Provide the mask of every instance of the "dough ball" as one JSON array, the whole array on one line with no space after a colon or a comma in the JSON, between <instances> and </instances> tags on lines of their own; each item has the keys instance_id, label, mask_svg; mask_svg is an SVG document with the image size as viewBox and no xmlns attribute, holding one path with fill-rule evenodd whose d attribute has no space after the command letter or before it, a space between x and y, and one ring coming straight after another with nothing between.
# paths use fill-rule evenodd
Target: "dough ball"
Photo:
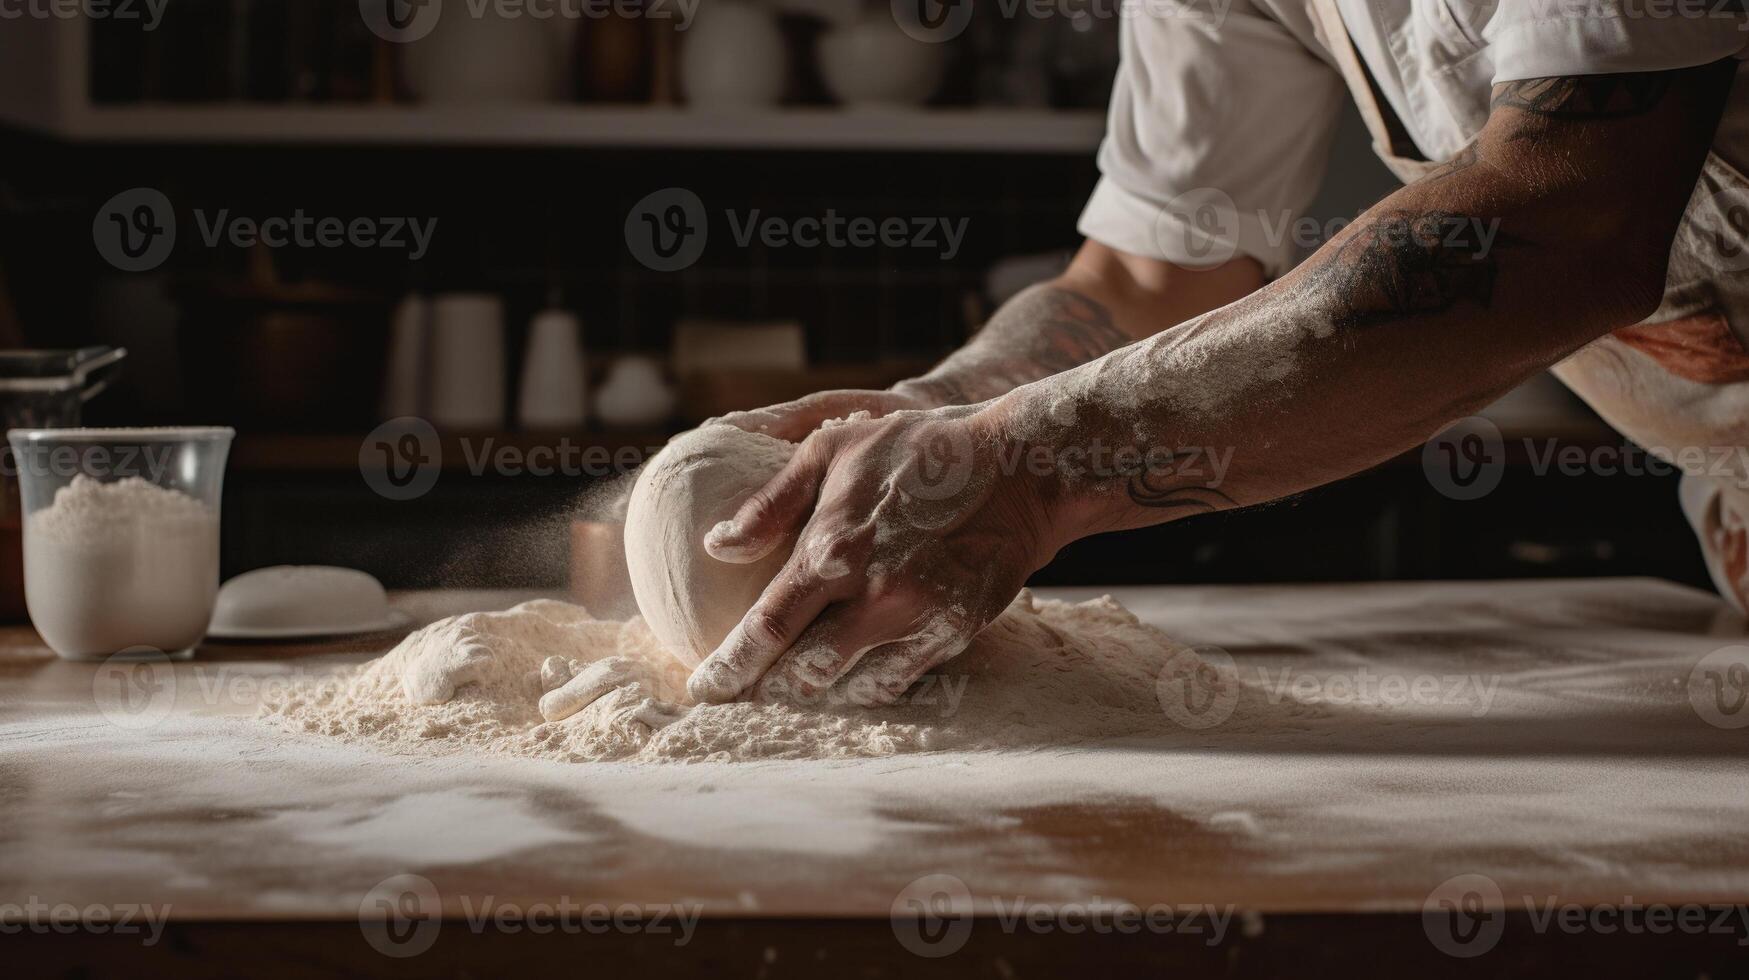
<instances>
[{"instance_id":1,"label":"dough ball","mask_svg":"<svg viewBox=\"0 0 1749 980\"><path fill-rule=\"evenodd\" d=\"M716 524L732 516L746 499L781 471L795 450L793 443L717 423L679 435L642 469L629 500L625 528L627 565L640 613L669 652L689 667L695 667L719 645L787 561L792 545L785 544L757 563L739 565L716 560L705 551L703 539Z\"/></svg>"}]
</instances>

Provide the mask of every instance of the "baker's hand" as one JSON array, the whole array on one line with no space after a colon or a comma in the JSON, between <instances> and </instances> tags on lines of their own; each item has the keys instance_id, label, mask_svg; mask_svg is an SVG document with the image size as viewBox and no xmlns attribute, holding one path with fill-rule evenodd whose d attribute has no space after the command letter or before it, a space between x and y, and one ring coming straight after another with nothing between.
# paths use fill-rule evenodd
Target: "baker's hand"
<instances>
[{"instance_id":1,"label":"baker's hand","mask_svg":"<svg viewBox=\"0 0 1749 980\"><path fill-rule=\"evenodd\" d=\"M864 390L850 389L819 392L788 402L765 408L728 414L714 421L793 442L800 442L827 421L845 418L859 412L867 412L876 419L901 410L922 410L938 407L939 403L920 391L907 389L904 385L892 390Z\"/></svg>"},{"instance_id":2,"label":"baker's hand","mask_svg":"<svg viewBox=\"0 0 1749 980\"><path fill-rule=\"evenodd\" d=\"M706 536L706 549L719 560L743 563L761 560L800 528L793 554L743 620L691 676L688 690L697 701L724 702L753 691L765 696L811 697L842 680L848 699L862 705L893 703L916 679L957 654L1010 603L1030 574L1049 560L1056 547L1040 489L1013 460L1015 443L1005 435L998 410L988 405L912 411L820 429L801 445L785 470Z\"/></svg>"},{"instance_id":3,"label":"baker's hand","mask_svg":"<svg viewBox=\"0 0 1749 980\"><path fill-rule=\"evenodd\" d=\"M652 696L657 687L645 662L628 657L614 656L589 663L580 663L561 656L550 656L544 662L535 680L544 693L538 703L538 711L547 723L564 722L587 711L597 713L597 722L608 727L638 727L644 737L678 720L686 709Z\"/></svg>"}]
</instances>

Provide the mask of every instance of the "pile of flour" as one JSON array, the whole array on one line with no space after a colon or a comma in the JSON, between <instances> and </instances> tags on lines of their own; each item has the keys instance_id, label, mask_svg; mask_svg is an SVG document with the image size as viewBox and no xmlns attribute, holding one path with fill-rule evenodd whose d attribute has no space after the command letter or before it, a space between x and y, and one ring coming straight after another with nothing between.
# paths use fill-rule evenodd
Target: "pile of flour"
<instances>
[{"instance_id":1,"label":"pile of flour","mask_svg":"<svg viewBox=\"0 0 1749 980\"><path fill-rule=\"evenodd\" d=\"M33 623L52 648L68 656L102 657L132 646L147 646L173 653L195 645L206 631L219 581L219 520L214 510L190 495L135 477L105 483L80 474L57 492L51 504L27 516L24 528L27 603Z\"/></svg>"},{"instance_id":2,"label":"pile of flour","mask_svg":"<svg viewBox=\"0 0 1749 980\"><path fill-rule=\"evenodd\" d=\"M1037 600L1025 591L965 652L914 687L898 706L864 710L829 691L812 702L696 704L686 694L687 667L666 652L642 620L595 621L579 606L541 599L501 612L472 613L440 621L415 632L380 659L335 676L302 680L263 703L261 717L288 730L370 744L400 752L487 753L572 761L720 761L875 757L924 751L1039 748L1150 733L1186 732L1163 711L1156 690L1162 676L1200 663L1194 655L1108 598L1076 605Z\"/></svg>"},{"instance_id":3,"label":"pile of flour","mask_svg":"<svg viewBox=\"0 0 1749 980\"><path fill-rule=\"evenodd\" d=\"M643 617L622 623L595 620L579 607L545 600L441 621L415 633L381 659L348 675L303 683L262 706L267 717L291 729L409 750L489 752L570 760L719 760L856 758L922 751L1037 748L1135 735L1194 732L1199 706L1183 699L1187 689L1225 713L1258 700L1223 659L1227 673L1143 623L1109 598L1076 605L1038 601L1024 591L961 655L915 684L896 706L860 709L838 687L800 702L775 695L724 705L696 703L687 692L688 674L737 625L790 556L793 540L751 562L723 562L706 553L705 536L782 470L796 448L790 443L725 425L708 425L677 437L642 470L629 499L625 529L628 572Z\"/></svg>"}]
</instances>

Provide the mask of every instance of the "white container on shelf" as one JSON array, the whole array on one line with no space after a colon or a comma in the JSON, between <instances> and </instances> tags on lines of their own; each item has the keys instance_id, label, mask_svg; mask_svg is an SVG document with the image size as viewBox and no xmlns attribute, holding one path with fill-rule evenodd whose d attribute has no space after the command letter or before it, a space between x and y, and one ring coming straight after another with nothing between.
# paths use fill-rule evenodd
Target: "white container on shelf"
<instances>
[{"instance_id":1,"label":"white container on shelf","mask_svg":"<svg viewBox=\"0 0 1749 980\"><path fill-rule=\"evenodd\" d=\"M627 356L616 361L596 397L596 414L607 427L620 430L656 427L665 422L673 413L677 399L676 392L664 377L661 365L653 358L642 356Z\"/></svg>"},{"instance_id":2,"label":"white container on shelf","mask_svg":"<svg viewBox=\"0 0 1749 980\"><path fill-rule=\"evenodd\" d=\"M420 415L425 409L425 387L431 328L431 303L428 297L418 292L411 292L398 304L391 318L389 347L380 414L385 419Z\"/></svg>"},{"instance_id":3,"label":"white container on shelf","mask_svg":"<svg viewBox=\"0 0 1749 980\"><path fill-rule=\"evenodd\" d=\"M549 102L560 97L564 73L562 69L565 34L555 28L553 19L499 16L488 6L485 16L473 17L465 9L441 18L428 36L407 44L403 62L405 83L415 96L425 102L458 105Z\"/></svg>"},{"instance_id":4,"label":"white container on shelf","mask_svg":"<svg viewBox=\"0 0 1749 980\"><path fill-rule=\"evenodd\" d=\"M868 17L856 23L833 28L819 36L816 51L819 70L827 88L838 101L850 106L916 107L928 101L939 88L945 67L945 48L941 45L921 42L905 34L890 16Z\"/></svg>"},{"instance_id":5,"label":"white container on shelf","mask_svg":"<svg viewBox=\"0 0 1749 980\"><path fill-rule=\"evenodd\" d=\"M771 11L745 3L721 2L702 6L692 27L685 33L680 60L681 81L687 104L717 108L770 106L776 104L782 96L787 76L786 47Z\"/></svg>"},{"instance_id":6,"label":"white container on shelf","mask_svg":"<svg viewBox=\"0 0 1749 980\"><path fill-rule=\"evenodd\" d=\"M584 353L579 319L570 311L548 308L533 317L521 374L517 417L521 428L554 430L578 428L585 422L587 393Z\"/></svg>"},{"instance_id":7,"label":"white container on shelf","mask_svg":"<svg viewBox=\"0 0 1749 980\"><path fill-rule=\"evenodd\" d=\"M497 430L505 425L504 307L500 297L478 293L439 294L432 302L432 368L429 412L431 421L440 427L468 430Z\"/></svg>"}]
</instances>

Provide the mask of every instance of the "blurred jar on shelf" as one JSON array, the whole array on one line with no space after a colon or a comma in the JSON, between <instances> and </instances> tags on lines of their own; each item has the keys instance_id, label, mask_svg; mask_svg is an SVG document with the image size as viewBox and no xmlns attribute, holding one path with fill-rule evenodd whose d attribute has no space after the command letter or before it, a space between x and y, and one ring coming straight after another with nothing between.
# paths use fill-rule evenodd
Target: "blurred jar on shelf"
<instances>
[{"instance_id":1,"label":"blurred jar on shelf","mask_svg":"<svg viewBox=\"0 0 1749 980\"><path fill-rule=\"evenodd\" d=\"M699 7L694 25L686 33L681 47L680 74L687 104L715 108L742 108L775 105L782 98L789 76L785 42L771 11L747 2L719 2Z\"/></svg>"},{"instance_id":2,"label":"blurred jar on shelf","mask_svg":"<svg viewBox=\"0 0 1749 980\"><path fill-rule=\"evenodd\" d=\"M485 6L480 17L471 16L471 9L463 5L456 16L441 17L430 34L404 46L403 71L407 89L418 100L435 103L459 104L551 102L561 97L564 88L562 67L567 32L558 20L500 13L495 6Z\"/></svg>"}]
</instances>

